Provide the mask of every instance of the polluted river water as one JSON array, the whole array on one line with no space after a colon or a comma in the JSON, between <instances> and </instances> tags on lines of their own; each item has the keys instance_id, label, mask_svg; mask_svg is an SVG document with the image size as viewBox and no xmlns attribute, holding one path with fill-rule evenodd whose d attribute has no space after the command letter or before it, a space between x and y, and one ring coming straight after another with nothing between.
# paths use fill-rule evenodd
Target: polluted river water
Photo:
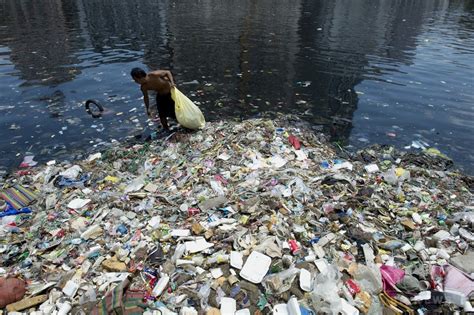
<instances>
[{"instance_id":1,"label":"polluted river water","mask_svg":"<svg viewBox=\"0 0 474 315\"><path fill-rule=\"evenodd\" d=\"M136 1L115 0L95 1L22 1L4 0L0 5L0 168L7 170L18 166L29 151L39 161L72 159L101 148L113 139L124 140L141 133L147 124L140 91L129 75L130 69L137 66L147 69L171 69L180 89L200 106L207 120L252 118L263 112L278 112L296 114L349 149L363 147L373 143L391 144L401 148L428 146L435 147L453 159L457 166L472 174L474 170L474 150L472 143L474 112L474 5L472 1L367 1L363 2L298 0L289 2L261 1ZM94 119L83 110L86 99L97 99L105 108L102 118Z\"/></svg>"}]
</instances>

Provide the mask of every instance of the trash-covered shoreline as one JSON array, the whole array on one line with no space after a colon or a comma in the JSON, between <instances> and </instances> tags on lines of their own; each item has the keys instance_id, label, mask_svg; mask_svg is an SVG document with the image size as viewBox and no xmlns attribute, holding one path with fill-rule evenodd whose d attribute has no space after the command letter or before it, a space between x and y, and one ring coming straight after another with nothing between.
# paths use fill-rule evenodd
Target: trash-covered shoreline
<instances>
[{"instance_id":1,"label":"trash-covered shoreline","mask_svg":"<svg viewBox=\"0 0 474 315\"><path fill-rule=\"evenodd\" d=\"M4 199L0 229L0 306L8 311L36 314L276 314L377 314L400 311L409 314L438 314L457 311L472 311L474 280L473 257L474 227L473 178L450 170L453 163L434 148L417 153L404 153L390 147L374 146L352 154L339 153L321 134L314 133L303 121L291 118L210 122L203 131L191 132L179 131L163 139L124 147L117 145L80 161L69 163L51 162L44 166L35 166L4 179L0 197Z\"/></svg>"}]
</instances>

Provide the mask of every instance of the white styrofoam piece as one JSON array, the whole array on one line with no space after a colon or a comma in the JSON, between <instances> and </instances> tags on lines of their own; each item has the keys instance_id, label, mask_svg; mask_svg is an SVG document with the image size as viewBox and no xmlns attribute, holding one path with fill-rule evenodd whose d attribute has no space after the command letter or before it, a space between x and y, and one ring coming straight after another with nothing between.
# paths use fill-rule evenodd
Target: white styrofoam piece
<instances>
[{"instance_id":1,"label":"white styrofoam piece","mask_svg":"<svg viewBox=\"0 0 474 315\"><path fill-rule=\"evenodd\" d=\"M90 200L92 199L87 199L77 198L75 199L74 199L69 202L67 207L75 210L79 209L83 207L92 201Z\"/></svg>"},{"instance_id":2,"label":"white styrofoam piece","mask_svg":"<svg viewBox=\"0 0 474 315\"><path fill-rule=\"evenodd\" d=\"M469 312L474 312L474 308L469 301L466 301L466 302L464 306L464 310L466 313Z\"/></svg>"},{"instance_id":3,"label":"white styrofoam piece","mask_svg":"<svg viewBox=\"0 0 474 315\"><path fill-rule=\"evenodd\" d=\"M341 313L344 315L359 315L359 310L350 304L345 299L341 298L340 300L341 306Z\"/></svg>"},{"instance_id":4,"label":"white styrofoam piece","mask_svg":"<svg viewBox=\"0 0 474 315\"><path fill-rule=\"evenodd\" d=\"M239 252L236 251L232 251L230 255L230 265L233 267L237 269L242 269L243 263L243 255Z\"/></svg>"},{"instance_id":5,"label":"white styrofoam piece","mask_svg":"<svg viewBox=\"0 0 474 315\"><path fill-rule=\"evenodd\" d=\"M431 298L431 291L422 291L418 293L419 294L411 298L411 301L421 301L430 300Z\"/></svg>"},{"instance_id":6,"label":"white styrofoam piece","mask_svg":"<svg viewBox=\"0 0 474 315\"><path fill-rule=\"evenodd\" d=\"M236 300L232 298L224 297L222 299L221 297L221 302L220 309L221 315L234 315L236 311Z\"/></svg>"},{"instance_id":7,"label":"white styrofoam piece","mask_svg":"<svg viewBox=\"0 0 474 315\"><path fill-rule=\"evenodd\" d=\"M72 308L71 304L67 302L64 302L59 309L57 314L60 315L65 315L69 314L69 313Z\"/></svg>"},{"instance_id":8,"label":"white styrofoam piece","mask_svg":"<svg viewBox=\"0 0 474 315\"><path fill-rule=\"evenodd\" d=\"M172 237L186 237L191 235L191 231L188 229L173 229L170 234L171 234Z\"/></svg>"},{"instance_id":9,"label":"white styrofoam piece","mask_svg":"<svg viewBox=\"0 0 474 315\"><path fill-rule=\"evenodd\" d=\"M465 303L468 301L466 295L460 292L455 291L446 289L444 290L444 294L446 302L454 304L460 307L464 307Z\"/></svg>"},{"instance_id":10,"label":"white styrofoam piece","mask_svg":"<svg viewBox=\"0 0 474 315\"><path fill-rule=\"evenodd\" d=\"M370 164L365 166L364 165L365 170L369 173L379 172L377 171L379 171L379 167L375 164Z\"/></svg>"},{"instance_id":11,"label":"white styrofoam piece","mask_svg":"<svg viewBox=\"0 0 474 315\"><path fill-rule=\"evenodd\" d=\"M213 278L216 279L221 277L222 275L223 277L223 270L222 272L221 268L213 268L215 269L211 269L210 272Z\"/></svg>"},{"instance_id":12,"label":"white styrofoam piece","mask_svg":"<svg viewBox=\"0 0 474 315\"><path fill-rule=\"evenodd\" d=\"M249 256L245 264L240 272L240 276L246 280L251 282L257 284L261 282L268 271L271 264L271 258L268 256L263 254L256 251L253 251Z\"/></svg>"},{"instance_id":13,"label":"white styrofoam piece","mask_svg":"<svg viewBox=\"0 0 474 315\"><path fill-rule=\"evenodd\" d=\"M304 269L300 269L299 279L300 287L303 291L308 292L312 291L311 290L311 274L308 270Z\"/></svg>"},{"instance_id":14,"label":"white styrofoam piece","mask_svg":"<svg viewBox=\"0 0 474 315\"><path fill-rule=\"evenodd\" d=\"M71 298L73 298L77 292L79 288L79 284L78 282L73 280L69 280L64 287L62 291L64 294Z\"/></svg>"},{"instance_id":15,"label":"white styrofoam piece","mask_svg":"<svg viewBox=\"0 0 474 315\"><path fill-rule=\"evenodd\" d=\"M317 259L319 260L315 260L314 262L319 271L324 274L328 272L329 265L326 259Z\"/></svg>"},{"instance_id":16,"label":"white styrofoam piece","mask_svg":"<svg viewBox=\"0 0 474 315\"><path fill-rule=\"evenodd\" d=\"M272 311L273 313L273 315L288 315L289 313L288 314L287 304L278 304L274 306Z\"/></svg>"},{"instance_id":17,"label":"white styrofoam piece","mask_svg":"<svg viewBox=\"0 0 474 315\"><path fill-rule=\"evenodd\" d=\"M293 298L290 298L287 304L287 308L288 312L289 315L301 315L301 312L298 301L297 301L296 297L291 297Z\"/></svg>"},{"instance_id":18,"label":"white styrofoam piece","mask_svg":"<svg viewBox=\"0 0 474 315\"><path fill-rule=\"evenodd\" d=\"M196 267L196 271L198 274L202 274L202 273L206 272L206 270L198 266Z\"/></svg>"},{"instance_id":19,"label":"white styrofoam piece","mask_svg":"<svg viewBox=\"0 0 474 315\"><path fill-rule=\"evenodd\" d=\"M204 238L200 238L194 241L190 241L183 243L185 244L186 252L191 253L191 254L199 252L214 246L214 244L212 243L207 242Z\"/></svg>"},{"instance_id":20,"label":"white styrofoam piece","mask_svg":"<svg viewBox=\"0 0 474 315\"><path fill-rule=\"evenodd\" d=\"M148 225L154 229L157 229L159 227L161 220L160 216L155 216L153 217L149 220Z\"/></svg>"},{"instance_id":21,"label":"white styrofoam piece","mask_svg":"<svg viewBox=\"0 0 474 315\"><path fill-rule=\"evenodd\" d=\"M198 315L198 313L196 309L192 307L182 307L179 313L179 315Z\"/></svg>"}]
</instances>

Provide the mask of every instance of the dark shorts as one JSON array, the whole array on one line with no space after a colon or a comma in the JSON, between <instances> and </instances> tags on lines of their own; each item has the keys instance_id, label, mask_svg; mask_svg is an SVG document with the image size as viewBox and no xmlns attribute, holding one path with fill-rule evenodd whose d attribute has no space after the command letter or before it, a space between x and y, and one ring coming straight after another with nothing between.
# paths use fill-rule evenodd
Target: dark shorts
<instances>
[{"instance_id":1,"label":"dark shorts","mask_svg":"<svg viewBox=\"0 0 474 315\"><path fill-rule=\"evenodd\" d=\"M168 117L176 119L175 109L175 105L174 101L171 96L171 93L164 95L157 94L156 97L157 106L158 112L160 117Z\"/></svg>"}]
</instances>

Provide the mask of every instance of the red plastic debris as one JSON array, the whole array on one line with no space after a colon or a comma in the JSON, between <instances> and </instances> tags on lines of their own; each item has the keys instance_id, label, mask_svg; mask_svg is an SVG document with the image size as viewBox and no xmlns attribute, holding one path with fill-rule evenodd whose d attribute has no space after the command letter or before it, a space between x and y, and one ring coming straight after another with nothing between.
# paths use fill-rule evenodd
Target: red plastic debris
<instances>
[{"instance_id":1,"label":"red plastic debris","mask_svg":"<svg viewBox=\"0 0 474 315\"><path fill-rule=\"evenodd\" d=\"M289 240L288 242L290 249L292 253L292 254L296 254L300 249L300 247L298 245L296 240Z\"/></svg>"},{"instance_id":2,"label":"red plastic debris","mask_svg":"<svg viewBox=\"0 0 474 315\"><path fill-rule=\"evenodd\" d=\"M31 173L31 171L27 170L19 170L21 171L17 171L16 174L19 176L23 176L32 174Z\"/></svg>"},{"instance_id":3,"label":"red plastic debris","mask_svg":"<svg viewBox=\"0 0 474 315\"><path fill-rule=\"evenodd\" d=\"M293 147L297 150L299 150L301 148L301 144L299 140L295 136L291 135L288 138L288 140Z\"/></svg>"},{"instance_id":4,"label":"red plastic debris","mask_svg":"<svg viewBox=\"0 0 474 315\"><path fill-rule=\"evenodd\" d=\"M192 216L196 215L200 213L200 210L197 208L188 208L188 216Z\"/></svg>"},{"instance_id":5,"label":"red plastic debris","mask_svg":"<svg viewBox=\"0 0 474 315\"><path fill-rule=\"evenodd\" d=\"M65 231L62 229L60 229L54 236L58 238L61 238L65 236Z\"/></svg>"},{"instance_id":6,"label":"red plastic debris","mask_svg":"<svg viewBox=\"0 0 474 315\"><path fill-rule=\"evenodd\" d=\"M346 281L346 285L352 295L354 295L360 292L361 292L361 290L360 288L354 280L350 279Z\"/></svg>"},{"instance_id":7,"label":"red plastic debris","mask_svg":"<svg viewBox=\"0 0 474 315\"><path fill-rule=\"evenodd\" d=\"M142 234L140 229L138 229L135 233L131 240L133 241L137 241L141 239L141 234Z\"/></svg>"},{"instance_id":8,"label":"red plastic debris","mask_svg":"<svg viewBox=\"0 0 474 315\"><path fill-rule=\"evenodd\" d=\"M223 184L225 187L228 183L228 182L222 175L218 174L216 174L215 176L214 174L214 179L219 182Z\"/></svg>"}]
</instances>

